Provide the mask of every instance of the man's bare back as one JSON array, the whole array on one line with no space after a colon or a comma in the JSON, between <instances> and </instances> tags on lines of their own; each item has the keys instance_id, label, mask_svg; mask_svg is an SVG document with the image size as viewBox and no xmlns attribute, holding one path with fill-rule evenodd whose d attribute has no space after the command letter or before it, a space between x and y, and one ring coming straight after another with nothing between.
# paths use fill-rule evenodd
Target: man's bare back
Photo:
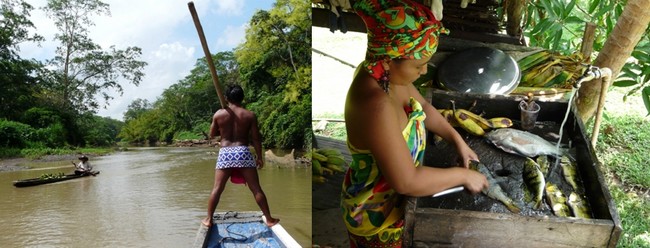
<instances>
[{"instance_id":1,"label":"man's bare back","mask_svg":"<svg viewBox=\"0 0 650 248\"><path fill-rule=\"evenodd\" d=\"M210 133L211 137L218 135L222 136L220 142L222 146L226 147L229 146L245 146L249 145L249 133L254 137L259 133L256 121L255 114L252 112L234 104L230 104L227 108L218 110L214 115Z\"/></svg>"}]
</instances>

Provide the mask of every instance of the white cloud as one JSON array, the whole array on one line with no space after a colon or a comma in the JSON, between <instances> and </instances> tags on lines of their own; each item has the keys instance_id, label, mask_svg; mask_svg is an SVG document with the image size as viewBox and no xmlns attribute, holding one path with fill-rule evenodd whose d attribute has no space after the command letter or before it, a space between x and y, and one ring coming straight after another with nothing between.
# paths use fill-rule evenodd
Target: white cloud
<instances>
[{"instance_id":1,"label":"white cloud","mask_svg":"<svg viewBox=\"0 0 650 248\"><path fill-rule=\"evenodd\" d=\"M176 83L187 75L192 68L195 62L195 48L185 46L179 42L161 44L156 50L152 51L148 54L145 54L143 59L149 63L145 69L145 76L139 86L135 86L131 84L123 84L124 90L124 95L120 97L114 94L115 98L111 101L111 105L105 109L101 109L97 114L101 116L108 116L114 119L121 120L125 111L130 103L137 98L146 99L150 102L153 102L162 94L163 90Z\"/></svg>"},{"instance_id":2,"label":"white cloud","mask_svg":"<svg viewBox=\"0 0 650 248\"><path fill-rule=\"evenodd\" d=\"M223 32L219 37L216 42L216 51L222 51L227 49L225 48L232 48L236 46L245 41L245 31L248 25L247 23L237 26L227 26Z\"/></svg>"},{"instance_id":3,"label":"white cloud","mask_svg":"<svg viewBox=\"0 0 650 248\"><path fill-rule=\"evenodd\" d=\"M98 115L121 119L129 104L138 97L153 102L167 88L187 76L198 58L203 57L202 49L187 4L187 0L158 1L154 0L125 1L121 0L102 0L110 6L111 16L94 16L90 18L96 25L89 27L89 38L106 50L113 45L118 49L125 49L129 47L140 47L143 53L140 59L149 63L144 70L145 76L137 87L125 82L120 82L125 89L122 97L114 91L107 92L114 97L105 109L98 109ZM250 18L232 18L247 13L249 9L269 8L267 1L251 2L240 0L193 0L195 7L203 25L204 31L212 53L230 50L244 41L246 24ZM54 52L58 44L52 40L57 31L55 25L39 8L45 6L46 0L34 0L29 2L34 6L30 19L36 26L36 33L45 37L46 41L42 43L40 47L32 43L22 44L20 53L22 58L33 58L43 61L54 57Z\"/></svg>"},{"instance_id":4,"label":"white cloud","mask_svg":"<svg viewBox=\"0 0 650 248\"><path fill-rule=\"evenodd\" d=\"M241 0L220 0L218 1L217 2L217 8L215 12L218 14L224 15L235 16L240 15L242 14L245 1Z\"/></svg>"}]
</instances>

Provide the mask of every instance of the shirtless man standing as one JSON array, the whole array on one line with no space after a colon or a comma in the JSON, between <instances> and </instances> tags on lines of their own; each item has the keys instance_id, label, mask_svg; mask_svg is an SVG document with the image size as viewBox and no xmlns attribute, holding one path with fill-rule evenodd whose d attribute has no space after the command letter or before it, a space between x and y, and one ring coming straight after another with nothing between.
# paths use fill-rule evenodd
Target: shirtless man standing
<instances>
[{"instance_id":1,"label":"shirtless man standing","mask_svg":"<svg viewBox=\"0 0 650 248\"><path fill-rule=\"evenodd\" d=\"M243 89L237 85L231 85L226 88L225 94L228 106L219 110L214 114L210 130L210 139L217 135L221 136L219 153L215 173L215 179L213 188L208 203L208 215L202 222L203 226L212 226L212 217L228 179L233 176L232 181L235 182L242 177L253 194L256 202L264 214L266 225L270 227L281 221L272 217L268 205L266 197L260 185L257 170L262 168L264 164L261 151L261 135L259 131L256 117L254 113L242 107L241 103L244 97ZM252 141L256 154L255 160L249 149L249 133L252 138Z\"/></svg>"}]
</instances>

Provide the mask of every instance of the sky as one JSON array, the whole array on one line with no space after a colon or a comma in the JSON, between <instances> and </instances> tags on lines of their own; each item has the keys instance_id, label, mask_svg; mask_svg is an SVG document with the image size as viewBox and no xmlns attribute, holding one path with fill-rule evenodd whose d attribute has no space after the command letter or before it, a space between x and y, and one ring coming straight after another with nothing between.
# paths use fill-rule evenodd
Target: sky
<instances>
[{"instance_id":1,"label":"sky","mask_svg":"<svg viewBox=\"0 0 650 248\"><path fill-rule=\"evenodd\" d=\"M194 24L188 8L188 0L140 0L136 1L122 0L104 0L110 7L111 16L93 16L94 26L89 27L89 37L106 50L113 45L120 50L132 46L140 47L143 51L140 59L148 63L144 70L145 76L137 87L123 80L119 81L125 90L122 96L113 91L107 91L115 98L109 101L109 105L98 110L98 115L122 120L129 104L136 99L145 99L152 103L161 95L163 91L188 75L198 59L205 56ZM195 0L194 2L211 54L231 50L244 41L246 27L256 10L271 10L275 1L267 0ZM57 44L53 39L57 31L56 27L40 8L46 5L46 0L25 0L35 8L29 15L36 28L35 32L47 39L39 45L32 43L21 44L20 56L24 59L33 58L43 62L54 57Z\"/></svg>"}]
</instances>

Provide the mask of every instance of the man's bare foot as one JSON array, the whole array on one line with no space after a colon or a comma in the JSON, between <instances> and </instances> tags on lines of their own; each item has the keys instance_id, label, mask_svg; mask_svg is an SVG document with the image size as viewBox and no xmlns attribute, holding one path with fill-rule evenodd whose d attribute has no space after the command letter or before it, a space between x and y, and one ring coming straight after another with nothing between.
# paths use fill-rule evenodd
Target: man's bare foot
<instances>
[{"instance_id":1,"label":"man's bare foot","mask_svg":"<svg viewBox=\"0 0 650 248\"><path fill-rule=\"evenodd\" d=\"M202 225L206 226L207 227L211 227L212 223L212 221L210 217L206 217L206 218L202 220Z\"/></svg>"},{"instance_id":2,"label":"man's bare foot","mask_svg":"<svg viewBox=\"0 0 650 248\"><path fill-rule=\"evenodd\" d=\"M267 227L271 227L277 224L278 222L279 224L280 219L272 218L266 218L266 217L265 215L263 219L264 221L267 226Z\"/></svg>"}]
</instances>

